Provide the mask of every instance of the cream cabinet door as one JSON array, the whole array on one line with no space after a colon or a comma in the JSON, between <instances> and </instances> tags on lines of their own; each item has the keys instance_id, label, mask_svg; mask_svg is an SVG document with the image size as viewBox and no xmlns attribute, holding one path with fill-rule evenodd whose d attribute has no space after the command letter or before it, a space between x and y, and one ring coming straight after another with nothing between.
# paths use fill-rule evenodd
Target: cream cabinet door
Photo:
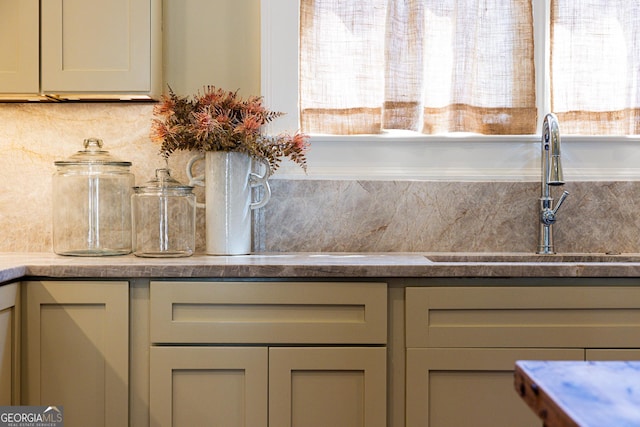
<instances>
[{"instance_id":1,"label":"cream cabinet door","mask_svg":"<svg viewBox=\"0 0 640 427\"><path fill-rule=\"evenodd\" d=\"M261 0L164 0L163 40L164 54L163 68L164 72L164 81L179 94L189 94L201 90L203 86L213 84L219 87L231 89L238 88L243 96L261 94ZM291 7L295 10L295 3L291 3Z\"/></svg>"},{"instance_id":2,"label":"cream cabinet door","mask_svg":"<svg viewBox=\"0 0 640 427\"><path fill-rule=\"evenodd\" d=\"M0 0L0 93L15 94L37 94L39 90L39 0Z\"/></svg>"},{"instance_id":3,"label":"cream cabinet door","mask_svg":"<svg viewBox=\"0 0 640 427\"><path fill-rule=\"evenodd\" d=\"M155 346L151 348L150 361L150 427L216 426L225 427L241 427L246 426L267 427L268 379L268 347L227 347Z\"/></svg>"},{"instance_id":4,"label":"cream cabinet door","mask_svg":"<svg viewBox=\"0 0 640 427\"><path fill-rule=\"evenodd\" d=\"M406 379L406 427L474 427L481 426L504 427L540 427L540 420L520 397L514 388L514 367L516 360L584 360L584 349L444 349L408 348L407 352Z\"/></svg>"},{"instance_id":5,"label":"cream cabinet door","mask_svg":"<svg viewBox=\"0 0 640 427\"><path fill-rule=\"evenodd\" d=\"M0 286L0 406L19 405L19 380L20 376L19 367L19 342L20 333L19 329L20 325L19 318L19 283L15 283L7 285Z\"/></svg>"},{"instance_id":6,"label":"cream cabinet door","mask_svg":"<svg viewBox=\"0 0 640 427\"><path fill-rule=\"evenodd\" d=\"M387 337L387 288L385 283L340 282L192 281L152 281L150 288L150 335L152 343L255 344L343 344L348 345L365 344L385 344Z\"/></svg>"},{"instance_id":7,"label":"cream cabinet door","mask_svg":"<svg viewBox=\"0 0 640 427\"><path fill-rule=\"evenodd\" d=\"M269 351L269 426L286 427L386 427L386 347L357 347L323 348L315 347L286 348L272 347Z\"/></svg>"},{"instance_id":8,"label":"cream cabinet door","mask_svg":"<svg viewBox=\"0 0 640 427\"><path fill-rule=\"evenodd\" d=\"M64 406L65 426L74 427L106 426L128 426L128 365L129 361L128 282L94 281L30 281L23 283L23 304L25 312L23 331L23 393L25 405L47 405Z\"/></svg>"},{"instance_id":9,"label":"cream cabinet door","mask_svg":"<svg viewBox=\"0 0 640 427\"><path fill-rule=\"evenodd\" d=\"M406 335L407 347L522 348L637 348L639 343L640 301L640 287L607 285L599 286L509 286L476 287L466 286L406 288Z\"/></svg>"},{"instance_id":10,"label":"cream cabinet door","mask_svg":"<svg viewBox=\"0 0 640 427\"><path fill-rule=\"evenodd\" d=\"M153 90L152 86L158 83L153 71L161 68L157 53L156 27L160 23L158 0L46 0L41 3L41 46L42 92L49 94L88 92L146 93Z\"/></svg>"}]
</instances>

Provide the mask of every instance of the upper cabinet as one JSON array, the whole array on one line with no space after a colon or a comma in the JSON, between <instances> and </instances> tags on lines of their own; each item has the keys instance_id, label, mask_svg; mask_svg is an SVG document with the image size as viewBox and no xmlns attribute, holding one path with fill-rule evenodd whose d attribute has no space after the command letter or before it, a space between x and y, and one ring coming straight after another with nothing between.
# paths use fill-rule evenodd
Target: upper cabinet
<instances>
[{"instance_id":1,"label":"upper cabinet","mask_svg":"<svg viewBox=\"0 0 640 427\"><path fill-rule=\"evenodd\" d=\"M23 94L37 94L39 90L39 0L0 0L0 93L19 97Z\"/></svg>"},{"instance_id":2,"label":"upper cabinet","mask_svg":"<svg viewBox=\"0 0 640 427\"><path fill-rule=\"evenodd\" d=\"M40 3L36 0L0 0L0 97L22 99L39 96L55 99L121 100L154 99L161 93L162 48L161 43L161 0L47 0Z\"/></svg>"},{"instance_id":3,"label":"upper cabinet","mask_svg":"<svg viewBox=\"0 0 640 427\"><path fill-rule=\"evenodd\" d=\"M261 23L260 0L163 0L163 79L166 84L163 90L170 86L177 94L186 95L195 93L207 85L212 85L229 90L238 90L242 96L260 95L261 91Z\"/></svg>"}]
</instances>

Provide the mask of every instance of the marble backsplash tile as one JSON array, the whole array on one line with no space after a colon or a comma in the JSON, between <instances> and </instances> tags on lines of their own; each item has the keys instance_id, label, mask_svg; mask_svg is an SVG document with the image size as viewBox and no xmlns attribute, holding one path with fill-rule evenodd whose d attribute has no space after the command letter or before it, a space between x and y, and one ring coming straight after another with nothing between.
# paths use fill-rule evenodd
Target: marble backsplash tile
<instances>
[{"instance_id":1,"label":"marble backsplash tile","mask_svg":"<svg viewBox=\"0 0 640 427\"><path fill-rule=\"evenodd\" d=\"M356 181L272 180L273 195L260 222L258 248L265 251L427 251L534 252L538 243L538 213L540 184L531 182L447 182L425 181ZM558 213L558 221L554 228L555 244L557 252L640 252L640 182L569 182L562 188L553 189L556 198L564 188L571 194Z\"/></svg>"},{"instance_id":2,"label":"marble backsplash tile","mask_svg":"<svg viewBox=\"0 0 640 427\"><path fill-rule=\"evenodd\" d=\"M53 162L65 159L81 149L84 138L95 137L103 139L105 149L118 158L132 162L132 171L136 178L136 186L153 178L155 169L164 166L164 161L159 154L158 147L149 140L150 123L154 103L88 103L0 104L0 252L52 252L52 214L53 202L51 198L52 176L56 169ZM188 153L176 153L169 166L176 166L175 177L184 183L187 177L183 170Z\"/></svg>"},{"instance_id":3,"label":"marble backsplash tile","mask_svg":"<svg viewBox=\"0 0 640 427\"><path fill-rule=\"evenodd\" d=\"M432 181L289 180L272 178L270 182L273 190L272 200L256 214L255 243L257 251L506 251L533 252L537 246L539 184L532 182L451 182ZM103 139L107 150L117 157L131 161L137 184L142 184L153 177L154 169L165 165L155 146L148 137L153 104L79 104L0 104L0 252L51 252L51 214L51 177L55 170L54 161L66 158L80 149L84 138L95 136ZM564 186L571 194L561 209L555 231L556 248L560 252L640 252L640 182L569 182ZM170 165L177 180L187 183L184 167L191 154L179 152L172 156ZM197 251L204 251L204 214L199 209L197 219ZM200 200L203 191L196 189Z\"/></svg>"}]
</instances>

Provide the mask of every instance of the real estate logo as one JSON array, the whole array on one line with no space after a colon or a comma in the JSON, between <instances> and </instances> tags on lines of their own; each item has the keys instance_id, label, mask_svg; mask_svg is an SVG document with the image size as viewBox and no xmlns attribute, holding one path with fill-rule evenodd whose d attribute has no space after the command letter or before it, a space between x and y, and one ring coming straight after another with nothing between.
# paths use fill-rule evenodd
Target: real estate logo
<instances>
[{"instance_id":1,"label":"real estate logo","mask_svg":"<svg viewBox=\"0 0 640 427\"><path fill-rule=\"evenodd\" d=\"M64 423L63 406L0 406L0 427L63 427Z\"/></svg>"}]
</instances>

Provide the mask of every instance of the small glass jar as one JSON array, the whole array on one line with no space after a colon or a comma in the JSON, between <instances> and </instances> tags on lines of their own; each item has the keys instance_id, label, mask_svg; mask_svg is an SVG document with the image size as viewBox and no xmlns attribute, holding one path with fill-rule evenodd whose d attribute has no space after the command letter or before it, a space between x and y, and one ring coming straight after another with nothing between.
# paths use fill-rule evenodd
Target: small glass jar
<instances>
[{"instance_id":1,"label":"small glass jar","mask_svg":"<svg viewBox=\"0 0 640 427\"><path fill-rule=\"evenodd\" d=\"M127 254L131 252L131 190L134 183L134 176L130 171L131 162L118 160L102 149L102 140L95 138L84 139L84 149L64 160L54 162L57 170L53 176L53 248L55 253L63 255L88 256L115 255Z\"/></svg>"},{"instance_id":2,"label":"small glass jar","mask_svg":"<svg viewBox=\"0 0 640 427\"><path fill-rule=\"evenodd\" d=\"M192 255L195 247L196 198L192 186L183 185L171 177L169 169L156 169L156 178L148 182L143 186L137 186L133 188L132 203L133 243L133 254L140 257L183 257Z\"/></svg>"}]
</instances>

